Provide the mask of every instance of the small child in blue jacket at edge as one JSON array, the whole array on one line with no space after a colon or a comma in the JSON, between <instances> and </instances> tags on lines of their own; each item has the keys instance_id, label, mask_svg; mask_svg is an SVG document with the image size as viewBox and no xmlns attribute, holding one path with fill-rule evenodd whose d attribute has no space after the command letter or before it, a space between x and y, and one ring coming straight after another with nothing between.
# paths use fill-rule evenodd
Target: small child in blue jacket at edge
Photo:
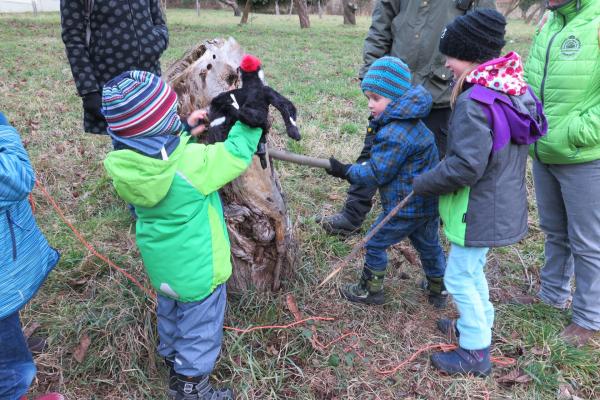
<instances>
[{"instance_id":1,"label":"small child in blue jacket at edge","mask_svg":"<svg viewBox=\"0 0 600 400\"><path fill-rule=\"evenodd\" d=\"M35 174L16 128L10 125L4 115L0 112L0 399L18 400L27 393L29 387L36 374L36 368L21 326L19 311L31 300L59 260L59 253L49 245L36 223L28 198L35 184ZM63 396L57 393L48 393L37 400L64 400Z\"/></svg>"},{"instance_id":2,"label":"small child in blue jacket at edge","mask_svg":"<svg viewBox=\"0 0 600 400\"><path fill-rule=\"evenodd\" d=\"M452 113L449 122L447 153L445 158L433 169L417 177L413 183L416 194L440 196L439 206L446 236L451 243L444 283L457 305L460 316L457 321L445 319L438 320L438 328L447 335L459 337L459 348L452 352L432 354L432 365L447 374L468 373L485 377L491 373L490 350L494 312L484 271L488 248L510 245L522 239L527 234L527 217L526 168L529 145L544 135L548 127L540 104L523 79L523 70L520 57L514 52L500 57L503 46L506 21L502 14L492 9L479 9L454 19L441 35L440 52L447 56L446 66L453 71L456 80L451 98Z\"/></svg>"},{"instance_id":3,"label":"small child in blue jacket at edge","mask_svg":"<svg viewBox=\"0 0 600 400\"><path fill-rule=\"evenodd\" d=\"M374 62L364 76L361 87L367 97L371 116L367 133L376 135L369 159L361 164L343 164L334 158L330 159L331 169L325 171L333 176L345 179L354 184L379 187L383 211L378 217L373 227L377 225L398 203L412 191L413 178L432 169L439 162L434 136L420 119L429 114L432 106L432 98L428 91L420 85L411 85L411 74L407 65L396 57L383 57ZM342 296L352 302L380 305L384 303L383 281L388 263L386 250L391 246L408 237L419 254L426 277L425 286L429 293L429 302L438 308L445 307L447 296L444 285L445 257L439 241L439 221L437 196L417 195L410 199L404 208L366 243L365 265L358 283L347 285L340 290Z\"/></svg>"}]
</instances>

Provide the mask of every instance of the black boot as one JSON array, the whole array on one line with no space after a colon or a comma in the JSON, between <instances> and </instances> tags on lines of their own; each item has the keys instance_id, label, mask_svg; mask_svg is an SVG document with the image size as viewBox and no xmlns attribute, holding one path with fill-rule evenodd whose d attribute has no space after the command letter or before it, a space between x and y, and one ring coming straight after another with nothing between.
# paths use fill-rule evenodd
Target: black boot
<instances>
[{"instance_id":1,"label":"black boot","mask_svg":"<svg viewBox=\"0 0 600 400\"><path fill-rule=\"evenodd\" d=\"M176 400L234 400L233 392L230 388L214 389L210 383L208 375L193 377L188 377L178 374L177 375L177 389Z\"/></svg>"},{"instance_id":2,"label":"black boot","mask_svg":"<svg viewBox=\"0 0 600 400\"><path fill-rule=\"evenodd\" d=\"M178 382L177 375L174 369L174 361L166 358L165 357L164 361L166 365L169 369L169 380L168 391L167 395L170 400L174 400L177 394L177 388Z\"/></svg>"},{"instance_id":3,"label":"black boot","mask_svg":"<svg viewBox=\"0 0 600 400\"><path fill-rule=\"evenodd\" d=\"M359 232L360 228L360 224L357 225L351 222L345 214L341 212L327 217L317 217L315 222L319 223L326 232L331 235L333 234L343 236L348 236Z\"/></svg>"},{"instance_id":4,"label":"black boot","mask_svg":"<svg viewBox=\"0 0 600 400\"><path fill-rule=\"evenodd\" d=\"M427 276L426 279L421 282L421 288L427 292L428 296L428 302L434 306L435 308L442 309L446 307L448 294L444 284L443 277L431 277Z\"/></svg>"}]
</instances>

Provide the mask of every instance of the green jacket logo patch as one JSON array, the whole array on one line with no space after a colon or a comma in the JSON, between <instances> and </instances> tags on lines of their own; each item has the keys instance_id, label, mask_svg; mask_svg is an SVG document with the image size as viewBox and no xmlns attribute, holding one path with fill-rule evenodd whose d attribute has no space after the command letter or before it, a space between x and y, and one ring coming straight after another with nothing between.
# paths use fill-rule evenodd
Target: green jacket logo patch
<instances>
[{"instance_id":1,"label":"green jacket logo patch","mask_svg":"<svg viewBox=\"0 0 600 400\"><path fill-rule=\"evenodd\" d=\"M579 39L572 35L571 35L562 43L561 47L561 51L560 51L562 58L567 59L572 59L576 57L579 53L581 49L581 43Z\"/></svg>"}]
</instances>

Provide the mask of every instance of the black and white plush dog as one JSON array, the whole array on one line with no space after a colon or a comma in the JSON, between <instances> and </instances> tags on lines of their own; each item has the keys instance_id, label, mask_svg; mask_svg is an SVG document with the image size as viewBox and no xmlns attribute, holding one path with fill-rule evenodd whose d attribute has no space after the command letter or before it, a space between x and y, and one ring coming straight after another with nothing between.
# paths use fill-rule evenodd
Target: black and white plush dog
<instances>
[{"instance_id":1,"label":"black and white plush dog","mask_svg":"<svg viewBox=\"0 0 600 400\"><path fill-rule=\"evenodd\" d=\"M255 121L262 121L261 126L263 133L256 153L259 157L263 168L267 167L265 152L266 135L269 129L267 116L269 105L273 105L282 115L288 137L299 141L301 137L296 124L297 111L292 102L264 83L264 73L261 67L261 62L257 57L250 55L245 55L240 63L241 87L233 90L222 93L213 99L210 106L208 118L210 122L208 133L211 141L224 141L230 129L238 119L252 126L257 126ZM250 107L243 107L250 104Z\"/></svg>"}]
</instances>

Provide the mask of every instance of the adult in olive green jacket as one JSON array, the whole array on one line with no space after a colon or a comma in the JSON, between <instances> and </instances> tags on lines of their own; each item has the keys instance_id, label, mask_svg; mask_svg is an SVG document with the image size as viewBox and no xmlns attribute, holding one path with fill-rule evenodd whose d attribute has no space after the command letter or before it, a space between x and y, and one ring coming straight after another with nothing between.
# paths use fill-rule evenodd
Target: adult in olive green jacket
<instances>
[{"instance_id":1,"label":"adult in olive green jacket","mask_svg":"<svg viewBox=\"0 0 600 400\"><path fill-rule=\"evenodd\" d=\"M570 343L580 345L586 342L594 332L600 330L600 45L600 0L550 0L546 5L552 10L544 25L536 33L525 69L526 79L543 103L549 126L548 134L529 149L533 157L533 170L540 222L540 226L546 235L545 248L545 264L541 272L541 288L539 295L542 301L559 308L566 308L571 298L570 280L575 276L576 288L572 299L573 321L563 332L562 336Z\"/></svg>"},{"instance_id":2,"label":"adult in olive green jacket","mask_svg":"<svg viewBox=\"0 0 600 400\"><path fill-rule=\"evenodd\" d=\"M374 8L371 25L364 43L363 58L364 62L359 72L360 80L374 61L384 56L391 56L401 58L410 67L413 85L423 85L433 97L433 109L423 121L434 134L440 157L445 156L448 119L450 114L450 86L453 74L444 66L446 58L438 51L438 45L443 28L456 17L476 8L495 8L496 0L378 0ZM372 200L377 188L366 188L359 185L352 185L348 191L348 197L341 212L332 216L320 219L321 224L327 232L337 234L348 234L358 230L372 206ZM359 164L368 159L374 136L367 133L363 148L357 161Z\"/></svg>"}]
</instances>

